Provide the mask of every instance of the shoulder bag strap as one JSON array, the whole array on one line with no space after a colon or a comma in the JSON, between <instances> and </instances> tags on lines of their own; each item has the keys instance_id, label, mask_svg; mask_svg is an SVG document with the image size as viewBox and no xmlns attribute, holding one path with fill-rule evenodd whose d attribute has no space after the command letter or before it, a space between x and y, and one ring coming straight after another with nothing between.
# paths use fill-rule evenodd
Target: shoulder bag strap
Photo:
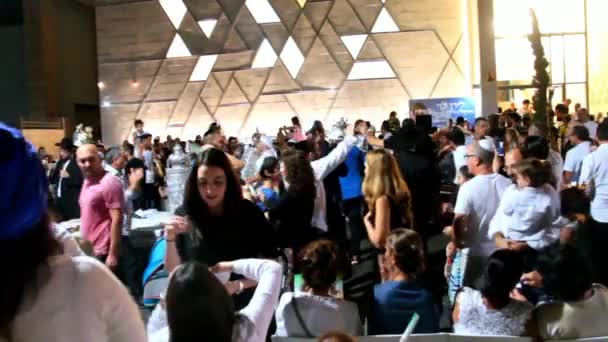
<instances>
[{"instance_id":1,"label":"shoulder bag strap","mask_svg":"<svg viewBox=\"0 0 608 342\"><path fill-rule=\"evenodd\" d=\"M304 332L308 338L313 338L314 336L310 331L305 323L303 319L297 303L297 300L294 293L292 300L294 311L299 322L304 331Z\"/></svg>"}]
</instances>

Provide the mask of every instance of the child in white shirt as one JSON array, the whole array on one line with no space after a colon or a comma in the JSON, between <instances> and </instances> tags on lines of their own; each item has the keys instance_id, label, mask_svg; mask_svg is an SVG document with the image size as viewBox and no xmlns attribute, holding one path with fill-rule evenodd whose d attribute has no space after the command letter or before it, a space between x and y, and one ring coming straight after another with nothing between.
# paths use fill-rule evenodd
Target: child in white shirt
<instances>
[{"instance_id":1,"label":"child in white shirt","mask_svg":"<svg viewBox=\"0 0 608 342\"><path fill-rule=\"evenodd\" d=\"M558 193L550 184L552 177L551 166L549 162L535 159L526 159L515 166L517 184L507 188L504 193L495 215L490 224L488 235L494 239L498 248L512 248L519 242L524 242L531 248L535 250L543 249L559 239L559 230L563 225L562 219L560 215L560 202Z\"/></svg>"}]
</instances>

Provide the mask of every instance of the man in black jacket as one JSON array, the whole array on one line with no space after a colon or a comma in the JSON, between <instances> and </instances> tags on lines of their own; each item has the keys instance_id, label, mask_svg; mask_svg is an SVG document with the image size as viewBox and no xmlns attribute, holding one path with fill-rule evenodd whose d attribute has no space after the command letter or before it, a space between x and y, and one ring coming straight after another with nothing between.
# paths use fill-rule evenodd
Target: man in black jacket
<instances>
[{"instance_id":1,"label":"man in black jacket","mask_svg":"<svg viewBox=\"0 0 608 342\"><path fill-rule=\"evenodd\" d=\"M60 158L50 176L50 182L53 186L53 194L55 198L58 213L61 217L61 220L68 220L80 217L80 207L78 201L83 179L81 171L74 157L74 151L75 147L70 138L64 138L61 142L55 145L60 146Z\"/></svg>"}]
</instances>

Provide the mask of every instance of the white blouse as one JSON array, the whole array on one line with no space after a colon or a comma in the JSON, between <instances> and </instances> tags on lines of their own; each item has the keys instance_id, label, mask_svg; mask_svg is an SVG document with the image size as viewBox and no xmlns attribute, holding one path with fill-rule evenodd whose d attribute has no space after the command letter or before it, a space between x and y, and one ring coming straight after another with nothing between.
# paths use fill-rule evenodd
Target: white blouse
<instances>
[{"instance_id":1,"label":"white blouse","mask_svg":"<svg viewBox=\"0 0 608 342\"><path fill-rule=\"evenodd\" d=\"M72 257L62 255L49 259L51 276L35 297L27 299L13 323L13 341L31 342L44 341L81 342L145 342L146 338L143 322L136 306L127 290L107 268L95 259L87 257ZM6 342L2 337L0 342Z\"/></svg>"},{"instance_id":2,"label":"white blouse","mask_svg":"<svg viewBox=\"0 0 608 342\"><path fill-rule=\"evenodd\" d=\"M328 331L341 331L351 335L358 336L362 334L362 327L356 303L341 299L325 297L304 293L299 293L287 292L281 298L276 313L277 330L275 335L283 337L307 337L305 330L297 317L293 303L295 297L300 314L310 333L319 336Z\"/></svg>"},{"instance_id":3,"label":"white blouse","mask_svg":"<svg viewBox=\"0 0 608 342\"><path fill-rule=\"evenodd\" d=\"M278 302L281 287L282 273L282 269L281 265L271 260L255 259L242 259L234 262L233 272L242 275L247 279L256 280L258 284L250 303L237 314L238 318L233 327L233 334L232 341L237 342L265 342L268 329ZM169 327L165 327L150 336L148 342L168 342L170 335Z\"/></svg>"}]
</instances>

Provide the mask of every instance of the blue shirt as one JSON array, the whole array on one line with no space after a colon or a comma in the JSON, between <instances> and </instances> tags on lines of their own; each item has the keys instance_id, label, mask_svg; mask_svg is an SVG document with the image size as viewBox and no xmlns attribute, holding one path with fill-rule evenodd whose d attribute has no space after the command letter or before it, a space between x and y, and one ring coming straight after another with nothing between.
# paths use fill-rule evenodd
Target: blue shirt
<instances>
[{"instance_id":1,"label":"blue shirt","mask_svg":"<svg viewBox=\"0 0 608 342\"><path fill-rule=\"evenodd\" d=\"M257 191L263 193L264 197L264 202L258 202L257 204L262 211L266 212L269 208L267 206L275 203L278 201L279 197L278 193L273 190L273 189L265 187L260 187Z\"/></svg>"},{"instance_id":2,"label":"blue shirt","mask_svg":"<svg viewBox=\"0 0 608 342\"><path fill-rule=\"evenodd\" d=\"M347 168L347 175L339 178L342 195L342 199L346 200L363 196L362 195L362 189L363 173L365 158L365 152L358 148L352 148L349 152L344 162Z\"/></svg>"},{"instance_id":3,"label":"blue shirt","mask_svg":"<svg viewBox=\"0 0 608 342\"><path fill-rule=\"evenodd\" d=\"M372 314L369 321L369 335L390 334L402 334L414 313L418 313L420 319L413 333L419 334L430 333L435 333L439 331L439 316L431 295L429 292L413 282L395 281L388 281L374 286L374 299L372 309Z\"/></svg>"}]
</instances>

